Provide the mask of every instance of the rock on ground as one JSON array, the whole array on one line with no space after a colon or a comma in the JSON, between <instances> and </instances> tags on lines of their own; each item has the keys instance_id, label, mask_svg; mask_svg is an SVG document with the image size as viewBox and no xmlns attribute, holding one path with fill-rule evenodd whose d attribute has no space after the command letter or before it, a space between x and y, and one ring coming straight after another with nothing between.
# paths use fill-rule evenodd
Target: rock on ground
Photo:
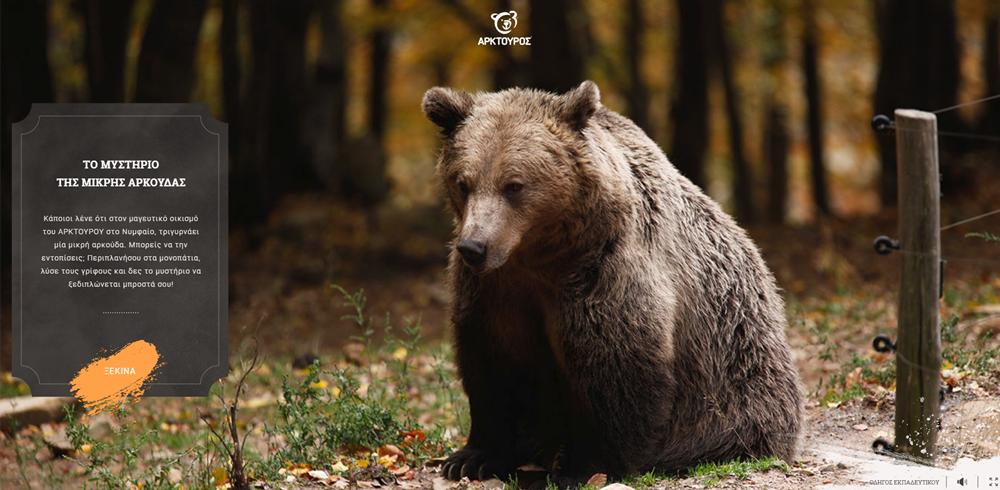
<instances>
[{"instance_id":1,"label":"rock on ground","mask_svg":"<svg viewBox=\"0 0 1000 490\"><path fill-rule=\"evenodd\" d=\"M77 406L78 402L74 397L32 397L28 396L0 400L0 429L7 429L11 426L12 421L16 421L19 427L25 427L29 425L39 425L49 422L58 422L64 418L63 405Z\"/></svg>"}]
</instances>

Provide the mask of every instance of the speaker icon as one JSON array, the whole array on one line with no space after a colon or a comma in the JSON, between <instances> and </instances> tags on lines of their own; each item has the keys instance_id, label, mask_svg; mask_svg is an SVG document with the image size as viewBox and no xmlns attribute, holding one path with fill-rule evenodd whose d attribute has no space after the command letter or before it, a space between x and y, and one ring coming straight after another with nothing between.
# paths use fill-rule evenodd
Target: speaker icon
<instances>
[{"instance_id":1,"label":"speaker icon","mask_svg":"<svg viewBox=\"0 0 1000 490\"><path fill-rule=\"evenodd\" d=\"M958 478L957 482L959 485L964 486L967 484L967 480L963 477L959 479Z\"/></svg>"}]
</instances>

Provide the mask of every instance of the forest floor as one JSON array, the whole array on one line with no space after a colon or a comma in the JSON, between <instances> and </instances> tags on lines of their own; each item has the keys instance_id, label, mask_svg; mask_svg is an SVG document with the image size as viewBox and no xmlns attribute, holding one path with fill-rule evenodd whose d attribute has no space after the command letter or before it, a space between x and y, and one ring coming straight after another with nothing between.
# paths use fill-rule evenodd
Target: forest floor
<instances>
[{"instance_id":1,"label":"forest floor","mask_svg":"<svg viewBox=\"0 0 1000 490\"><path fill-rule=\"evenodd\" d=\"M444 268L451 225L440 208L364 212L320 195L288 199L266 224L230 233L230 371L240 373L253 337L261 344L262 366L249 378L238 430L250 430L249 453L263 457L302 436L292 425L297 421L316 428L324 410L343 410L350 416L397 413L385 423L398 423L401 445L429 435L422 449L406 445L398 459L383 461L384 455L312 453L316 448L297 447L298 456L313 458L309 464L280 461L262 465L255 477L269 476L269 488L345 487L453 490L485 486L479 482L446 483L433 467L417 467L415 451L424 457L446 454L462 443L468 427L467 406L449 360ZM795 463L761 471L709 467L703 474L678 479L652 475L628 481L635 488L809 488L867 483L894 474L892 458L873 454L871 444L878 437L893 439L894 359L871 349L872 337L883 332L894 338L900 254L875 255L871 243L877 235L897 236L896 215L890 212L859 219L821 219L807 226L754 225L748 228L785 293L789 343L809 397L801 454ZM945 354L940 468L951 468L963 458L981 460L1000 456L1000 318L989 318L1000 311L1000 245L967 232L1000 232L999 215L942 232L942 251L947 260L941 313ZM137 443L139 458L178 459L162 476L163 484L176 479L187 488L215 488L226 479L199 412L218 426L220 405L216 399L143 399L114 425L129 430L116 442L95 442L90 451L106 450L108 473L145 475L142 463L131 469L113 451ZM0 488L117 488L104 476L86 483L100 471L90 453L70 452L80 463L52 457L43 437L66 428L65 421L0 435ZM945 206L941 219L946 224L993 209L997 204L995 189L984 186ZM333 284L351 293L364 290L371 331L345 316L356 313ZM358 377L347 380L364 396L344 404L337 370L352 370ZM317 380L291 364L316 355L325 371ZM395 476L383 478L359 465L366 457ZM23 394L23 386L5 379L0 397ZM160 488L154 474L121 481L144 482L143 488ZM400 387L405 387L405 406L396 404ZM420 323L419 339L405 328ZM319 390L325 398L308 401ZM386 337L387 320L394 328ZM285 376L291 388L280 385Z\"/></svg>"}]
</instances>

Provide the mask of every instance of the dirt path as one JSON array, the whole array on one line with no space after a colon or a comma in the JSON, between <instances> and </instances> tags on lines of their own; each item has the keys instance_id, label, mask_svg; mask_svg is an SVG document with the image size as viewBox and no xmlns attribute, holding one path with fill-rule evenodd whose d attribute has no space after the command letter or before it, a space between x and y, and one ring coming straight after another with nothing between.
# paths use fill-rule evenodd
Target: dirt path
<instances>
[{"instance_id":1,"label":"dirt path","mask_svg":"<svg viewBox=\"0 0 1000 490\"><path fill-rule=\"evenodd\" d=\"M865 485L882 488L988 488L990 475L1000 479L1000 399L986 398L967 400L951 395L945 402L939 444L943 453L936 467L917 466L892 457L877 455L871 449L872 442L879 437L892 441L894 432L891 406L885 405L879 410L864 406L862 401L835 408L814 408L808 411L802 449L797 463L790 473L775 470L751 475L747 480L727 479L718 483L718 488L771 488L781 490L809 488L835 488ZM693 478L658 483L657 488L704 488L706 482ZM959 485L955 482L961 477L973 482L978 476L980 484ZM999 481L993 488L1000 487Z\"/></svg>"}]
</instances>

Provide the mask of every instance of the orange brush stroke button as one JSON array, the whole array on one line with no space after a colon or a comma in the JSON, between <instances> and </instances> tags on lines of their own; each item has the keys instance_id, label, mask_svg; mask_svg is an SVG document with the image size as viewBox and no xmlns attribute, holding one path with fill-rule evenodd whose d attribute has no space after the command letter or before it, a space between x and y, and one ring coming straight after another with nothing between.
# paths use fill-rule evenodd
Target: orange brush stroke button
<instances>
[{"instance_id":1,"label":"orange brush stroke button","mask_svg":"<svg viewBox=\"0 0 1000 490\"><path fill-rule=\"evenodd\" d=\"M81 370L70 382L72 392L83 401L91 415L101 411L113 409L130 395L136 400L143 394L146 384L155 378L154 371L159 365L160 356L155 346L145 341L140 340L131 343L109 357L97 358Z\"/></svg>"}]
</instances>

